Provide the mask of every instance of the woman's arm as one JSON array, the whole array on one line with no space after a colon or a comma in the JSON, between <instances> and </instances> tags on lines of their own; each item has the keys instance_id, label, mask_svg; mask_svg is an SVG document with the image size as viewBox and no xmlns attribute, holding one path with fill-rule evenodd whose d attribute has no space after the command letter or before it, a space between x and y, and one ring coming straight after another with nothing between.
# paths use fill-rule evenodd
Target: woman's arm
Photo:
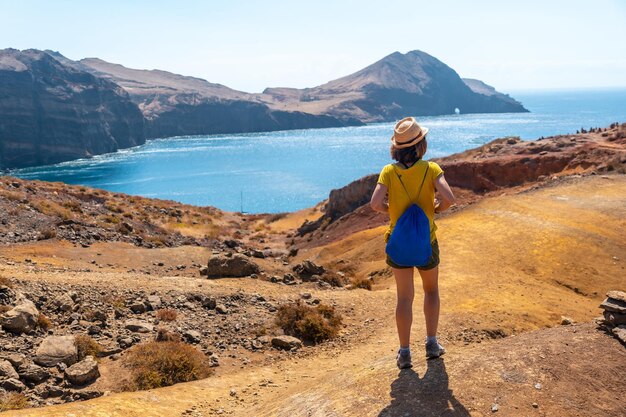
<instances>
[{"instance_id":1,"label":"woman's arm","mask_svg":"<svg viewBox=\"0 0 626 417\"><path fill-rule=\"evenodd\" d=\"M455 198L443 174L441 174L435 179L434 184L440 198L439 199L435 206L435 213L440 213L448 209L455 202Z\"/></svg>"},{"instance_id":2,"label":"woman's arm","mask_svg":"<svg viewBox=\"0 0 626 417\"><path fill-rule=\"evenodd\" d=\"M387 186L378 182L372 195L370 203L371 208L375 211L383 213L388 213L388 204L384 200L387 193Z\"/></svg>"}]
</instances>

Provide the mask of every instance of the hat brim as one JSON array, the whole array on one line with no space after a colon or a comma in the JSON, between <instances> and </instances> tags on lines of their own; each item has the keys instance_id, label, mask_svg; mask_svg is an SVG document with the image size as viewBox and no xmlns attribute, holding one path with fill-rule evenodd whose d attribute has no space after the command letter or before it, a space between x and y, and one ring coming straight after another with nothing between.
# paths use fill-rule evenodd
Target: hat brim
<instances>
[{"instance_id":1,"label":"hat brim","mask_svg":"<svg viewBox=\"0 0 626 417\"><path fill-rule=\"evenodd\" d=\"M394 134L391 138L391 141L394 148L399 149L405 148L416 145L418 143L425 138L426 134L428 133L429 129L425 127L421 127L421 130L420 135L408 142L397 142Z\"/></svg>"}]
</instances>

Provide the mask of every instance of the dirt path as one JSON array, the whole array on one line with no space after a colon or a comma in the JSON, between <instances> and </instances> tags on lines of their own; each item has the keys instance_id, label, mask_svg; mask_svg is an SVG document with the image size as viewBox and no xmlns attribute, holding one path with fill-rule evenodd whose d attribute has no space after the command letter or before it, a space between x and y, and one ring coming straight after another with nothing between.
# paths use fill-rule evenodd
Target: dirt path
<instances>
[{"instance_id":1,"label":"dirt path","mask_svg":"<svg viewBox=\"0 0 626 417\"><path fill-rule=\"evenodd\" d=\"M345 333L362 332L361 342L348 346L322 346L313 348L314 355L286 360L271 366L250 366L208 379L152 391L111 395L85 402L7 413L6 416L335 416L492 416L492 405L498 404L498 416L622 416L626 411L626 402L623 398L623 382L626 378L626 350L613 338L595 329L595 325L559 326L561 314L587 324L599 313L597 307L607 289L624 289L626 246L626 176L578 178L557 186L486 200L439 221L439 237L442 248L441 288L443 308L441 334L449 350L444 360L426 361L421 358L420 344L424 329L417 311L414 332L415 370L398 372L394 363L396 340L393 318L394 288L391 278L380 278L374 291L335 291L323 293L345 309L354 306ZM302 252L299 257L334 263L341 259L360 275L383 268L381 230L364 231L322 248ZM299 291L261 282L226 280L204 285L258 292ZM200 281L127 275L130 286L145 281L145 285L196 285ZM87 274L90 279L116 279L116 272ZM61 280L81 280L80 272L57 276Z\"/></svg>"}]
</instances>

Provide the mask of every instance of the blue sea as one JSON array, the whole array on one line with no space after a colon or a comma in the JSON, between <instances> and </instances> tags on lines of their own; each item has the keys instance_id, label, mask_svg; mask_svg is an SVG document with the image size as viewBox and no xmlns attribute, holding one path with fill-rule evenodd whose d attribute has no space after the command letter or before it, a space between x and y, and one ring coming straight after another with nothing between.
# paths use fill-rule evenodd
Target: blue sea
<instances>
[{"instance_id":1,"label":"blue sea","mask_svg":"<svg viewBox=\"0 0 626 417\"><path fill-rule=\"evenodd\" d=\"M14 170L10 174L21 178L64 182L203 206L207 205L230 211L242 211L251 213L292 211L312 206L327 197L331 189L341 187L365 175L379 172L380 168L389 162L389 145L394 123L380 123L357 127L300 130L265 133L180 137L152 140L142 146L92 158L41 167ZM430 129L427 158L441 157L481 145L499 137L518 136L526 140L533 140L543 136L572 133L581 128L606 126L613 122L626 122L626 89L609 90L517 92L511 95L523 103L531 113L484 114L466 114L417 118Z\"/></svg>"}]
</instances>

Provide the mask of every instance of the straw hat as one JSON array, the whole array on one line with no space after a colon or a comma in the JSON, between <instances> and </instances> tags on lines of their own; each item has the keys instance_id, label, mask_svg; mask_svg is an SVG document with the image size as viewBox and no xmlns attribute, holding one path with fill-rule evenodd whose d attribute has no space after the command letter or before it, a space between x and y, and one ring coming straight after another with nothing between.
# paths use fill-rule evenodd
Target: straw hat
<instances>
[{"instance_id":1,"label":"straw hat","mask_svg":"<svg viewBox=\"0 0 626 417\"><path fill-rule=\"evenodd\" d=\"M429 129L425 127L420 126L413 117L408 117L399 121L394 128L394 134L391 138L391 140L393 147L398 149L405 148L415 145L423 140Z\"/></svg>"}]
</instances>

